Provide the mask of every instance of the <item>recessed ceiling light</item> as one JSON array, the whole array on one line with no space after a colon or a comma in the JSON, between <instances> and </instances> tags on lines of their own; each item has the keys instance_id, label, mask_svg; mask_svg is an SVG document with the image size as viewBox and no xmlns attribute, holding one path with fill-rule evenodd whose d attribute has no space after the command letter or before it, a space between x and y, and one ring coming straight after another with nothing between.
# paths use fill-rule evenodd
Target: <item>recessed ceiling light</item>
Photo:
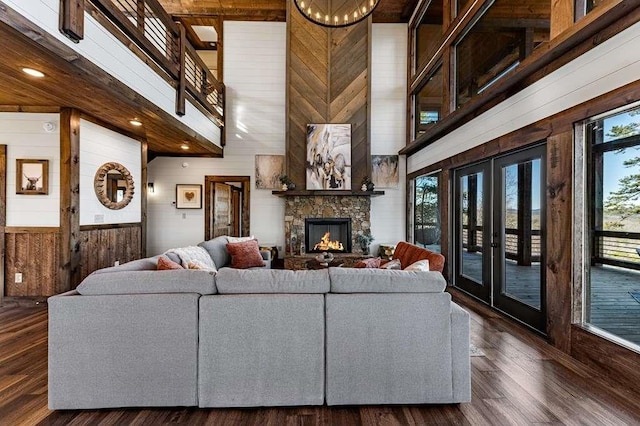
<instances>
[{"instance_id":1,"label":"recessed ceiling light","mask_svg":"<svg viewBox=\"0 0 640 426\"><path fill-rule=\"evenodd\" d=\"M188 144L186 143L184 143L179 147L183 150L189 150L190 148Z\"/></svg>"},{"instance_id":2,"label":"recessed ceiling light","mask_svg":"<svg viewBox=\"0 0 640 426\"><path fill-rule=\"evenodd\" d=\"M27 74L33 77L41 78L45 76L45 74L40 71L30 68L22 68L22 71Z\"/></svg>"},{"instance_id":3,"label":"recessed ceiling light","mask_svg":"<svg viewBox=\"0 0 640 426\"><path fill-rule=\"evenodd\" d=\"M137 119L133 119L129 121L130 124L137 127L142 126L142 122Z\"/></svg>"}]
</instances>

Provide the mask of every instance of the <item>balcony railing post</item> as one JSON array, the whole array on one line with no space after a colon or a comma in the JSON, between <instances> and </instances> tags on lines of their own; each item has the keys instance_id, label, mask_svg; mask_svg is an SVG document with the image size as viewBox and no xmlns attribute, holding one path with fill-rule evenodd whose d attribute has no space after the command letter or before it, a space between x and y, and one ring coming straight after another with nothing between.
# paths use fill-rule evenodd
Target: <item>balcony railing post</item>
<instances>
[{"instance_id":1,"label":"balcony railing post","mask_svg":"<svg viewBox=\"0 0 640 426\"><path fill-rule=\"evenodd\" d=\"M84 0L60 0L59 21L59 31L76 43L83 39L84 35L84 8L85 10Z\"/></svg>"},{"instance_id":2,"label":"balcony railing post","mask_svg":"<svg viewBox=\"0 0 640 426\"><path fill-rule=\"evenodd\" d=\"M145 0L137 0L136 20L137 26L141 34L144 36L145 18Z\"/></svg>"},{"instance_id":3,"label":"balcony railing post","mask_svg":"<svg viewBox=\"0 0 640 426\"><path fill-rule=\"evenodd\" d=\"M185 28L181 23L176 23L179 30L179 73L178 82L176 90L176 114L180 116L185 115L186 111L186 42L187 44Z\"/></svg>"}]
</instances>

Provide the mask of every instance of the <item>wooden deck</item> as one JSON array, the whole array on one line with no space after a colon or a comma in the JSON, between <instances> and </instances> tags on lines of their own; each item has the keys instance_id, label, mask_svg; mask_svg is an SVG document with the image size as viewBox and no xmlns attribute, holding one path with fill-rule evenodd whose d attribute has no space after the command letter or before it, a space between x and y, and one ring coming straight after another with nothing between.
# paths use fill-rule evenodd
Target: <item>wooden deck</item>
<instances>
[{"instance_id":1,"label":"wooden deck","mask_svg":"<svg viewBox=\"0 0 640 426\"><path fill-rule=\"evenodd\" d=\"M640 303L633 298L630 293L634 291L640 292L640 272L623 268L608 266L593 266L591 277L591 319L590 324L631 342L640 345ZM535 307L540 307L539 279L540 275L540 264L534 264L530 267L516 265L515 261L507 261L506 275L507 279L507 292L510 296ZM464 253L463 263L465 272L475 278L481 276L481 266L480 253Z\"/></svg>"},{"instance_id":2,"label":"wooden deck","mask_svg":"<svg viewBox=\"0 0 640 426\"><path fill-rule=\"evenodd\" d=\"M593 370L544 342L541 338L512 321L475 302L454 294L454 298L463 298L465 308L471 313L472 371L472 403L443 405L316 407L287 407L244 409L216 409L174 408L49 411L47 405L47 305L35 307L0 307L0 425L158 425L165 424L188 425L420 425L514 425L537 424L572 425L625 425L640 424L640 395L602 377Z\"/></svg>"}]
</instances>

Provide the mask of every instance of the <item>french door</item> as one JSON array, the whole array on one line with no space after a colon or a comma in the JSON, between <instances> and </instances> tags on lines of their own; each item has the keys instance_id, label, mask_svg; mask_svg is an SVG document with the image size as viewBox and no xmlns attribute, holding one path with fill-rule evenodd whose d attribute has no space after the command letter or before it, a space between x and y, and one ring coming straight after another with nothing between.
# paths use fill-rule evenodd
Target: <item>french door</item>
<instances>
[{"instance_id":1,"label":"french door","mask_svg":"<svg viewBox=\"0 0 640 426\"><path fill-rule=\"evenodd\" d=\"M546 322L544 265L545 171L545 146L538 146L459 169L454 172L454 276L454 285L496 308L542 332L546 332Z\"/></svg>"}]
</instances>

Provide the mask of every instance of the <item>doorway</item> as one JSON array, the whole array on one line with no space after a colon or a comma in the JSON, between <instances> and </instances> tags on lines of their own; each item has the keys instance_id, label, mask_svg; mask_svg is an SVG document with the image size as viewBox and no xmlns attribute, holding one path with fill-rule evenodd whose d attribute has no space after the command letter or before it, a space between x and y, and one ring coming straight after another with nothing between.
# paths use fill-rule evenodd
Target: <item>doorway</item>
<instances>
[{"instance_id":1,"label":"doorway","mask_svg":"<svg viewBox=\"0 0 640 426\"><path fill-rule=\"evenodd\" d=\"M240 237L250 235L250 176L205 176L205 239L207 240L224 235Z\"/></svg>"},{"instance_id":2,"label":"doorway","mask_svg":"<svg viewBox=\"0 0 640 426\"><path fill-rule=\"evenodd\" d=\"M545 195L544 191L546 147L542 145L458 169L454 173L454 258L454 285L490 305L542 332L546 332L546 322L544 258L545 248L544 241Z\"/></svg>"}]
</instances>

